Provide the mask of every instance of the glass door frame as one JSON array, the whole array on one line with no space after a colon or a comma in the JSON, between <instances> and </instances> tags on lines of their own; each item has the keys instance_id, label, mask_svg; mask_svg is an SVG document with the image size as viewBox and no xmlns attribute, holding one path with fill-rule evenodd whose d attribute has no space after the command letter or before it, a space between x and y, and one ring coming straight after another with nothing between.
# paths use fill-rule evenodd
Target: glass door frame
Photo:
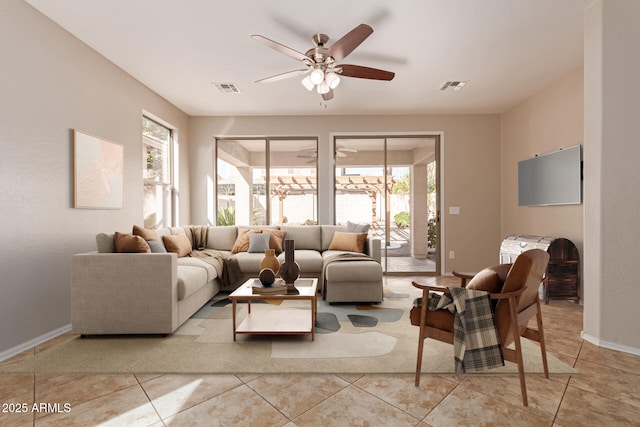
<instances>
[{"instance_id":1,"label":"glass door frame","mask_svg":"<svg viewBox=\"0 0 640 427\"><path fill-rule=\"evenodd\" d=\"M383 265L383 274L388 275L408 276L417 274L424 275L440 275L442 267L445 261L443 257L444 231L444 218L441 214L443 203L442 183L444 175L443 169L444 159L443 145L444 137L444 132L411 132L409 133L332 133L331 138L333 166L332 166L333 184L331 188L333 203L333 223L336 224L337 215L336 186L336 170L337 166L336 153L338 141L342 139L375 139L384 141L384 164L382 168L385 173L384 180L385 188L388 188L387 176L389 167L388 160L388 151L387 140L401 138L425 138L434 139L435 181L436 202L435 211L436 231L435 264L435 271L425 272L421 271L391 272ZM388 240L390 225L390 212L385 202L385 235ZM385 248L382 248L382 255L386 258Z\"/></svg>"}]
</instances>

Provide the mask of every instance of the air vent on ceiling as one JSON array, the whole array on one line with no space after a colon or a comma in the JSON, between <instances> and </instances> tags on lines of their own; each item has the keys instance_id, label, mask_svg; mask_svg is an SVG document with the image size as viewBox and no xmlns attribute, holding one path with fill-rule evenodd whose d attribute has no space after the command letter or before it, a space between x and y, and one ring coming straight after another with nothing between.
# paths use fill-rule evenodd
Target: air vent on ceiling
<instances>
[{"instance_id":1,"label":"air vent on ceiling","mask_svg":"<svg viewBox=\"0 0 640 427\"><path fill-rule=\"evenodd\" d=\"M444 83L440 89L441 91L450 90L456 91L460 90L463 86L467 84L467 81L448 81Z\"/></svg>"},{"instance_id":2,"label":"air vent on ceiling","mask_svg":"<svg viewBox=\"0 0 640 427\"><path fill-rule=\"evenodd\" d=\"M240 93L240 91L234 83L213 83L214 86L222 93Z\"/></svg>"}]
</instances>

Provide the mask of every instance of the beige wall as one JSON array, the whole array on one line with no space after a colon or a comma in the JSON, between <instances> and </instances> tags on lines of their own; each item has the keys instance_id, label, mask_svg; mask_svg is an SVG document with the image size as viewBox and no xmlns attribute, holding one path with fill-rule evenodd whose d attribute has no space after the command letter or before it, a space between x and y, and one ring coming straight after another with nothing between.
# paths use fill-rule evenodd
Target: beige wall
<instances>
[{"instance_id":1,"label":"beige wall","mask_svg":"<svg viewBox=\"0 0 640 427\"><path fill-rule=\"evenodd\" d=\"M518 206L518 162L532 157L583 143L583 70L579 69L532 97L502 114L501 119L501 208L502 222L500 231L502 236L513 234L525 234L568 238L575 243L582 255L583 244L583 205L543 206L534 207Z\"/></svg>"},{"instance_id":2,"label":"beige wall","mask_svg":"<svg viewBox=\"0 0 640 427\"><path fill-rule=\"evenodd\" d=\"M47 334L63 329L70 323L70 260L72 254L95 249L94 234L102 231L129 230L134 223L142 224L142 166L141 117L143 109L178 127L181 160L180 193L183 200L190 200L186 160L188 156L188 117L21 0L2 0L0 20L0 173L1 196L0 216L0 357L40 339ZM122 144L124 148L124 210L84 210L72 208L72 129L76 129ZM180 205L182 221L190 221L189 205L185 202Z\"/></svg>"},{"instance_id":3,"label":"beige wall","mask_svg":"<svg viewBox=\"0 0 640 427\"><path fill-rule=\"evenodd\" d=\"M329 116L307 117L196 117L190 120L191 148L192 216L195 223L214 223L212 194L213 176L213 137L234 136L313 136L319 138L319 219L321 223L331 223L333 219L333 174L331 166L331 135L337 133L384 134L405 133L442 132L442 147L444 159L443 202L444 238L444 248L446 252L454 250L457 257L453 260L447 259L442 271L449 272L454 269L472 271L497 262L500 242L500 172L499 117L495 115L426 115L422 116ZM460 206L461 215L448 215L448 206Z\"/></svg>"}]
</instances>

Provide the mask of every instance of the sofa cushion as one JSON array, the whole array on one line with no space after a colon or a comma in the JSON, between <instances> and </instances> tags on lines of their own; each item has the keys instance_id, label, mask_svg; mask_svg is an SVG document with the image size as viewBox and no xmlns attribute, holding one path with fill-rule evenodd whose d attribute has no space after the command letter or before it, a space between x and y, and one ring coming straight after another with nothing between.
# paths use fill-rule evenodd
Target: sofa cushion
<instances>
[{"instance_id":1,"label":"sofa cushion","mask_svg":"<svg viewBox=\"0 0 640 427\"><path fill-rule=\"evenodd\" d=\"M285 239L288 240L290 239L295 241L295 249L322 251L321 238L321 227L318 225L310 225L308 226L281 226L280 229L285 232Z\"/></svg>"},{"instance_id":2,"label":"sofa cushion","mask_svg":"<svg viewBox=\"0 0 640 427\"><path fill-rule=\"evenodd\" d=\"M267 249L269 249L269 242L271 235L268 233L248 233L249 240L249 244L248 253L260 253L264 254Z\"/></svg>"},{"instance_id":3,"label":"sofa cushion","mask_svg":"<svg viewBox=\"0 0 640 427\"><path fill-rule=\"evenodd\" d=\"M238 235L238 227L234 226L211 226L208 231L207 248L220 250L231 251Z\"/></svg>"},{"instance_id":4,"label":"sofa cushion","mask_svg":"<svg viewBox=\"0 0 640 427\"><path fill-rule=\"evenodd\" d=\"M382 275L382 266L373 260L365 259L361 260L354 260L347 262L340 262L330 263L327 267L325 273L325 278L327 283L336 282L368 282L375 283L381 281Z\"/></svg>"},{"instance_id":5,"label":"sofa cushion","mask_svg":"<svg viewBox=\"0 0 640 427\"><path fill-rule=\"evenodd\" d=\"M354 252L363 253L364 251L365 242L367 237L367 233L352 233L346 232L336 231L333 238L328 250L332 250L347 251Z\"/></svg>"},{"instance_id":6,"label":"sofa cushion","mask_svg":"<svg viewBox=\"0 0 640 427\"><path fill-rule=\"evenodd\" d=\"M207 271L201 267L186 265L177 265L177 282L178 300L180 301L185 299L197 292L208 283L207 278Z\"/></svg>"},{"instance_id":7,"label":"sofa cushion","mask_svg":"<svg viewBox=\"0 0 640 427\"><path fill-rule=\"evenodd\" d=\"M182 234L174 234L176 235L162 236L163 242L168 252L177 253L178 257L184 257L192 252L192 248L191 243L186 235Z\"/></svg>"},{"instance_id":8,"label":"sofa cushion","mask_svg":"<svg viewBox=\"0 0 640 427\"><path fill-rule=\"evenodd\" d=\"M294 258L300 269L300 276L308 276L312 274L318 274L322 271L323 259L320 251L313 250L295 249ZM278 259L282 264L285 260L285 254L283 253L278 256Z\"/></svg>"},{"instance_id":9,"label":"sofa cushion","mask_svg":"<svg viewBox=\"0 0 640 427\"><path fill-rule=\"evenodd\" d=\"M177 258L177 266L186 266L197 267L205 270L207 274L207 282L210 282L218 277L218 273L216 269L210 264L200 259L188 256L188 257Z\"/></svg>"},{"instance_id":10,"label":"sofa cushion","mask_svg":"<svg viewBox=\"0 0 640 427\"><path fill-rule=\"evenodd\" d=\"M114 236L115 248L116 252L123 253L150 253L151 250L148 244L142 237L133 235L116 232Z\"/></svg>"},{"instance_id":11,"label":"sofa cushion","mask_svg":"<svg viewBox=\"0 0 640 427\"><path fill-rule=\"evenodd\" d=\"M260 270L260 262L264 256L264 253L258 253L240 252L234 255L238 263L238 265L242 273L248 274L258 274Z\"/></svg>"}]
</instances>

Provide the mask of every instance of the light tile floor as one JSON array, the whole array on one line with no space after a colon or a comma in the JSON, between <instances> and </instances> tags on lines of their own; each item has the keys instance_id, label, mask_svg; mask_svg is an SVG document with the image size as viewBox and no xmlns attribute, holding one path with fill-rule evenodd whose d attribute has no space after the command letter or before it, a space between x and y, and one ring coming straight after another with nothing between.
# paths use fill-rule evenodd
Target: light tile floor
<instances>
[{"instance_id":1,"label":"light tile floor","mask_svg":"<svg viewBox=\"0 0 640 427\"><path fill-rule=\"evenodd\" d=\"M640 357L601 348L581 340L582 307L571 302L552 300L549 306L542 306L548 350L580 371L580 375L553 376L548 380L539 375L527 375L529 407L522 407L518 378L514 376L464 376L459 380L447 375L423 375L420 388L414 387L414 375L92 375L0 374L0 426L197 426L426 426L477 426L481 425L554 426L640 426ZM9 363L24 359L73 337L68 333L3 363ZM31 411L34 403L60 403L61 407L42 407L40 412ZM20 413L9 403L25 403L29 410ZM386 281L412 279L385 277ZM67 413L63 403L69 404Z\"/></svg>"}]
</instances>

